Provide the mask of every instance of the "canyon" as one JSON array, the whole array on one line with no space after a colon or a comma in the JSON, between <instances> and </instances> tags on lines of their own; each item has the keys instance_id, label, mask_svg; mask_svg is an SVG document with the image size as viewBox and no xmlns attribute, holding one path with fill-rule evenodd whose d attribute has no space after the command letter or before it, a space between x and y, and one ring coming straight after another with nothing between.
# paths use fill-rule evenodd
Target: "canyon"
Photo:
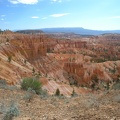
<instances>
[{"instance_id":1,"label":"canyon","mask_svg":"<svg viewBox=\"0 0 120 120\"><path fill-rule=\"evenodd\" d=\"M95 90L100 90L111 89L115 84L119 82L120 78L120 34L107 34L96 36L83 36L71 34L71 37L69 33L67 37L63 34L57 38L57 37L51 34L46 34L42 32L37 34L33 33L34 34L28 34L16 33L9 31L7 31L0 34L0 79L6 81L10 85L17 85L19 86L23 78L28 77L34 76L38 76L43 85L43 89L46 89L49 94L54 94L57 88L59 88L61 94L68 96L72 94L73 88L77 94L86 93L91 92Z\"/></svg>"}]
</instances>

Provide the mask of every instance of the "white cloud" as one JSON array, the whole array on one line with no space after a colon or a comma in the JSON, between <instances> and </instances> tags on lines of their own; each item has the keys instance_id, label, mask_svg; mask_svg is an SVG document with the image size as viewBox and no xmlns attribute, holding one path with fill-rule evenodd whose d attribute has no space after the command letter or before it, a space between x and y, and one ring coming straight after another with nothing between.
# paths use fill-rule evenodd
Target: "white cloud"
<instances>
[{"instance_id":1,"label":"white cloud","mask_svg":"<svg viewBox=\"0 0 120 120\"><path fill-rule=\"evenodd\" d=\"M43 17L42 19L47 19L47 17Z\"/></svg>"},{"instance_id":2,"label":"white cloud","mask_svg":"<svg viewBox=\"0 0 120 120\"><path fill-rule=\"evenodd\" d=\"M11 2L13 4L21 4L19 3L24 4L34 4L38 3L38 0L9 0L9 2Z\"/></svg>"},{"instance_id":3,"label":"white cloud","mask_svg":"<svg viewBox=\"0 0 120 120\"><path fill-rule=\"evenodd\" d=\"M62 0L51 0L52 4L54 2L62 2Z\"/></svg>"},{"instance_id":4,"label":"white cloud","mask_svg":"<svg viewBox=\"0 0 120 120\"><path fill-rule=\"evenodd\" d=\"M33 16L30 18L37 19L40 17L38 16Z\"/></svg>"},{"instance_id":5,"label":"white cloud","mask_svg":"<svg viewBox=\"0 0 120 120\"><path fill-rule=\"evenodd\" d=\"M18 4L19 2L15 0L8 0L13 4Z\"/></svg>"},{"instance_id":6,"label":"white cloud","mask_svg":"<svg viewBox=\"0 0 120 120\"><path fill-rule=\"evenodd\" d=\"M50 0L52 4L53 3L58 3L70 1L71 0Z\"/></svg>"},{"instance_id":7,"label":"white cloud","mask_svg":"<svg viewBox=\"0 0 120 120\"><path fill-rule=\"evenodd\" d=\"M65 16L71 13L63 13L61 14L53 14L49 16L54 17L60 17Z\"/></svg>"},{"instance_id":8,"label":"white cloud","mask_svg":"<svg viewBox=\"0 0 120 120\"><path fill-rule=\"evenodd\" d=\"M5 20L5 16L7 15L1 15L1 20L4 21Z\"/></svg>"}]
</instances>

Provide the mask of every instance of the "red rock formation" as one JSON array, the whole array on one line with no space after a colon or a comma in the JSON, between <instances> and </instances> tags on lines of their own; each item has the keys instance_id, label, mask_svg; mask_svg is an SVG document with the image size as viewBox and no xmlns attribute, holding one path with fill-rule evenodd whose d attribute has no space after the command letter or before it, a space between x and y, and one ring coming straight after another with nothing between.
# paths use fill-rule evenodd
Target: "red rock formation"
<instances>
[{"instance_id":1,"label":"red rock formation","mask_svg":"<svg viewBox=\"0 0 120 120\"><path fill-rule=\"evenodd\" d=\"M27 35L10 33L8 34L4 34L0 35L1 40L0 51L0 78L6 80L10 84L15 84L19 82L22 78L40 74L44 78L42 81L44 85L43 87L47 89L51 94L58 88L62 91L62 93L67 95L72 93L73 88L68 84L73 84L77 92L80 88L75 86L79 86L92 87L93 83L98 85L102 82L104 83L111 82L119 78L117 77L120 73L119 66L120 68L120 61L118 60L120 56L120 48L118 44L120 44L118 40L118 36L114 43L113 40L111 45L108 40L104 41L106 39L103 37L94 37L86 41L77 40L59 40L55 38L50 37L44 34L36 35ZM53 89L49 87L54 85ZM113 60L115 61L108 61ZM34 67L34 72L33 70Z\"/></svg>"}]
</instances>

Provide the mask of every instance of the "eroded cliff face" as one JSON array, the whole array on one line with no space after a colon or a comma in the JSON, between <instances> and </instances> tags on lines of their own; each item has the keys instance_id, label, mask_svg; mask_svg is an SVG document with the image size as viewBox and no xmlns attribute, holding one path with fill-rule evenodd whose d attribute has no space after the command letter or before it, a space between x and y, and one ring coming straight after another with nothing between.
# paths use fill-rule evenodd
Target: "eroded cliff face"
<instances>
[{"instance_id":1,"label":"eroded cliff face","mask_svg":"<svg viewBox=\"0 0 120 120\"><path fill-rule=\"evenodd\" d=\"M73 92L73 87L77 93L84 93L89 92L92 87L95 87L94 84L100 88L101 89L102 89L101 85L105 86L108 82L112 84L115 80L118 80L118 76L120 73L120 62L119 60L115 61L106 61L99 63L97 63L95 57L98 59L100 58L101 60L101 53L105 50L111 48L99 42L99 38L94 38L88 39L88 41L79 40L75 41L69 40L59 40L55 38L53 38L42 33L43 34L33 35L27 35L14 33L10 33L8 34L4 34L0 35L0 42L1 40L0 49L0 78L5 80L10 84L19 84L21 80L25 77L29 77L39 75L42 77L40 79L43 84L43 88L48 90L47 91L51 94L55 94L54 93L58 87L59 88L61 92L61 94L69 95ZM113 50L113 54L117 51ZM84 89L84 87L86 87L89 89ZM110 53L110 56L112 56L112 53ZM96 41L94 40L97 39ZM119 46L118 49L119 51Z\"/></svg>"},{"instance_id":2,"label":"eroded cliff face","mask_svg":"<svg viewBox=\"0 0 120 120\"><path fill-rule=\"evenodd\" d=\"M110 61L107 62L101 63L85 63L87 64L83 63L65 63L64 66L65 71L67 71L66 76L69 79L70 83L74 85L74 84L78 86L83 86L91 88L93 84L93 83L101 86L102 82L105 87L107 83L113 84L113 82L117 81L119 76L119 69L118 69L120 65L120 61L114 61L116 62Z\"/></svg>"}]
</instances>

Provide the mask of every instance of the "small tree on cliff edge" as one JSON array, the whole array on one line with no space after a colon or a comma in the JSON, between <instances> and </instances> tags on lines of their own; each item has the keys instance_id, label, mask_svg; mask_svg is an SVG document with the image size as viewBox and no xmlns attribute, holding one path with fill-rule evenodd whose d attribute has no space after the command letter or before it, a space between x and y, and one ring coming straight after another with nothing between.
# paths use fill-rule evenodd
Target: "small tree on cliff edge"
<instances>
[{"instance_id":1,"label":"small tree on cliff edge","mask_svg":"<svg viewBox=\"0 0 120 120\"><path fill-rule=\"evenodd\" d=\"M8 56L8 62L11 62L12 58L12 56Z\"/></svg>"},{"instance_id":2,"label":"small tree on cliff edge","mask_svg":"<svg viewBox=\"0 0 120 120\"><path fill-rule=\"evenodd\" d=\"M60 91L57 87L55 95L58 96L60 95Z\"/></svg>"},{"instance_id":3,"label":"small tree on cliff edge","mask_svg":"<svg viewBox=\"0 0 120 120\"><path fill-rule=\"evenodd\" d=\"M75 94L75 92L74 87L71 95L73 97Z\"/></svg>"}]
</instances>

